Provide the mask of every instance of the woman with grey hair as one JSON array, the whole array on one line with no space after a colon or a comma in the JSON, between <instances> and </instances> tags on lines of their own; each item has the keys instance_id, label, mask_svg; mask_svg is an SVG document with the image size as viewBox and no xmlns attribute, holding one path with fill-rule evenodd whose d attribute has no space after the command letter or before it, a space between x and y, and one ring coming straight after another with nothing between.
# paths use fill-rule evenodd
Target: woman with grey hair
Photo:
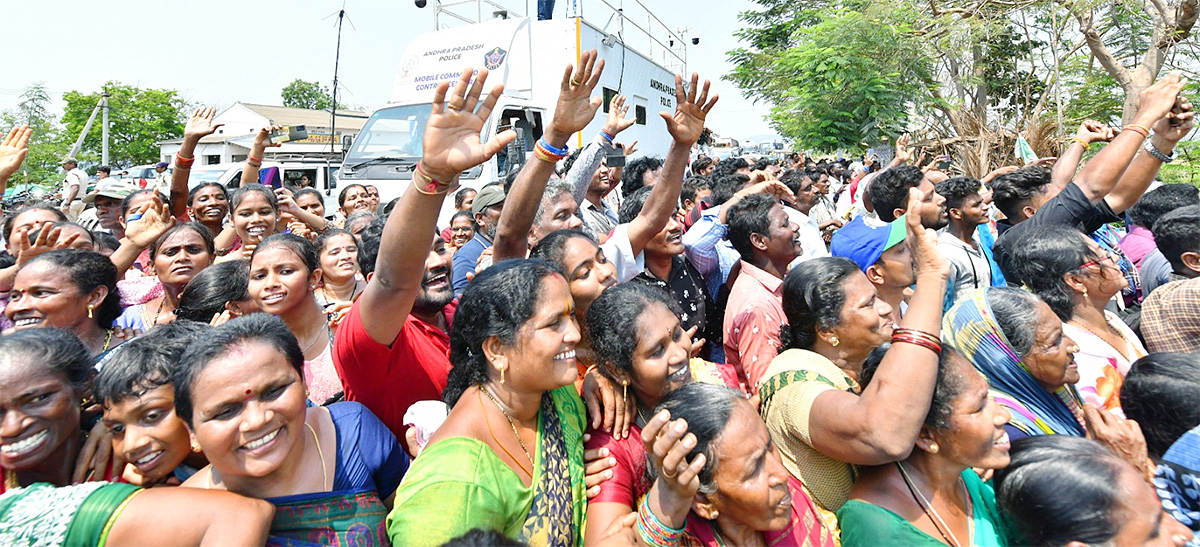
<instances>
[{"instance_id":1,"label":"woman with grey hair","mask_svg":"<svg viewBox=\"0 0 1200 547\"><path fill-rule=\"evenodd\" d=\"M647 545L673 544L711 546L722 545L809 545L825 547L834 545L834 539L818 517L817 508L796 479L790 475L753 405L739 392L724 386L693 382L666 394L642 434L652 468L647 470L655 482L638 507L637 532Z\"/></svg>"},{"instance_id":2,"label":"woman with grey hair","mask_svg":"<svg viewBox=\"0 0 1200 547\"><path fill-rule=\"evenodd\" d=\"M966 356L988 380L992 397L1013 414L1006 429L1011 439L1048 434L1084 435L1085 427L1081 400L1073 385L1081 379L1073 355L1080 350L1076 343L1063 332L1063 322L1039 296L1019 289L992 288L971 292L945 314L942 331L945 342Z\"/></svg>"}]
</instances>

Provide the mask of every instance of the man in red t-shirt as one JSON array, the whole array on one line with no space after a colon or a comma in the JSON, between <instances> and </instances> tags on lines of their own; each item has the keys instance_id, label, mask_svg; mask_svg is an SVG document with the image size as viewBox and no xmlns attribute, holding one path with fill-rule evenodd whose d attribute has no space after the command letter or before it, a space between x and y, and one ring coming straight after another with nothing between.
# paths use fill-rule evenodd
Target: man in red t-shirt
<instances>
[{"instance_id":1,"label":"man in red t-shirt","mask_svg":"<svg viewBox=\"0 0 1200 547\"><path fill-rule=\"evenodd\" d=\"M448 331L456 305L452 288L452 256L436 231L436 220L446 194L455 191L460 173L486 161L516 137L510 129L481 144L479 137L486 117L498 98L498 89L481 99L480 93L485 75L480 74L476 85L469 93L470 72L461 77L452 91L446 83L438 88L423 139L423 156L413 173L413 188L406 189L389 218L378 220L363 232L357 260L369 283L337 331L333 354L334 363L342 382L346 400L362 402L401 439L406 439L403 417L409 406L420 400L440 400L450 372Z\"/></svg>"}]
</instances>

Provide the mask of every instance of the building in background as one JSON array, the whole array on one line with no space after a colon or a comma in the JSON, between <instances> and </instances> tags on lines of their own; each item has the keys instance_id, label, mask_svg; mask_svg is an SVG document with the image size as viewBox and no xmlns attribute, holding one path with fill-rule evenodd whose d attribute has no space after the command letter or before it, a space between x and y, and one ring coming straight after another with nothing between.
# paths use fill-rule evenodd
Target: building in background
<instances>
[{"instance_id":1,"label":"building in background","mask_svg":"<svg viewBox=\"0 0 1200 547\"><path fill-rule=\"evenodd\" d=\"M267 148L266 159L285 158L335 159L340 164L344 145L355 137L368 119L369 113L344 110L338 110L336 118L336 136L332 132L330 111L312 110L237 102L217 115L213 122L225 124L217 132L201 139L195 152L197 165L211 165L244 161L249 153L255 135L259 129L273 125L305 125L308 132L308 139L288 142L277 148ZM159 142L161 161L171 162L181 146L182 138Z\"/></svg>"}]
</instances>

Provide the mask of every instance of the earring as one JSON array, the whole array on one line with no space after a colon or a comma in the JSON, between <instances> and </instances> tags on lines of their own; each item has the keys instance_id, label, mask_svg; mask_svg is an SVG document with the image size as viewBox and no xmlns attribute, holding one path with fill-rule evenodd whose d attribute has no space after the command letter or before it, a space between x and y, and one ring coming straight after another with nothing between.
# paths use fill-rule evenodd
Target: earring
<instances>
[{"instance_id":1,"label":"earring","mask_svg":"<svg viewBox=\"0 0 1200 547\"><path fill-rule=\"evenodd\" d=\"M626 381L622 383L623 389L622 398L627 401L627 393L628 381Z\"/></svg>"},{"instance_id":2,"label":"earring","mask_svg":"<svg viewBox=\"0 0 1200 547\"><path fill-rule=\"evenodd\" d=\"M195 453L200 453L202 449L201 448L199 444L197 442L193 441L191 445L191 451Z\"/></svg>"},{"instance_id":3,"label":"earring","mask_svg":"<svg viewBox=\"0 0 1200 547\"><path fill-rule=\"evenodd\" d=\"M500 381L502 385L505 384L506 380L505 375L507 367L503 367L500 369L501 373L501 379Z\"/></svg>"},{"instance_id":4,"label":"earring","mask_svg":"<svg viewBox=\"0 0 1200 547\"><path fill-rule=\"evenodd\" d=\"M938 444L936 443L931 443L929 447L929 452L935 454L939 452L940 448Z\"/></svg>"},{"instance_id":5,"label":"earring","mask_svg":"<svg viewBox=\"0 0 1200 547\"><path fill-rule=\"evenodd\" d=\"M95 306L91 304L89 304L87 308L88 314L88 318L93 320L94 316L94 310Z\"/></svg>"},{"instance_id":6,"label":"earring","mask_svg":"<svg viewBox=\"0 0 1200 547\"><path fill-rule=\"evenodd\" d=\"M1086 288L1084 288L1082 292L1082 296L1086 299L1088 296L1088 292Z\"/></svg>"},{"instance_id":7,"label":"earring","mask_svg":"<svg viewBox=\"0 0 1200 547\"><path fill-rule=\"evenodd\" d=\"M834 336L830 338L830 342L833 347L837 347L838 346L840 342L838 338L839 337Z\"/></svg>"}]
</instances>

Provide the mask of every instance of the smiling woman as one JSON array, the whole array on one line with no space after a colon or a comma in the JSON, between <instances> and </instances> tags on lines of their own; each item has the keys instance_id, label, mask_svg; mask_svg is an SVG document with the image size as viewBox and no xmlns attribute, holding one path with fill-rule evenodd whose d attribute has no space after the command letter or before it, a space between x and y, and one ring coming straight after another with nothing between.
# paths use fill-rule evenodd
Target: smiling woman
<instances>
[{"instance_id":1,"label":"smiling woman","mask_svg":"<svg viewBox=\"0 0 1200 547\"><path fill-rule=\"evenodd\" d=\"M33 259L18 272L5 312L17 331L30 328L53 327L66 329L79 337L89 349L90 353L98 358L124 340L113 328L113 322L122 312L116 288L116 268L107 258L95 252L75 249L66 249L48 252Z\"/></svg>"},{"instance_id":2,"label":"smiling woman","mask_svg":"<svg viewBox=\"0 0 1200 547\"><path fill-rule=\"evenodd\" d=\"M372 532L381 529L389 501L409 463L391 432L361 404L346 402L323 407L306 407L300 347L283 322L268 314L252 314L219 326L189 346L173 374L176 413L183 419L211 464L185 481L184 486L230 491L272 502L278 508L271 530L273 535L309 542L335 533L342 544L349 541L346 535L369 529L368 544L381 544L387 539Z\"/></svg>"},{"instance_id":3,"label":"smiling woman","mask_svg":"<svg viewBox=\"0 0 1200 547\"><path fill-rule=\"evenodd\" d=\"M342 394L342 385L332 360L333 331L315 297L323 275L316 250L306 239L290 234L277 234L267 238L253 252L250 263L248 293L252 302L259 310L280 317L301 345L304 361L303 373L309 399L318 405Z\"/></svg>"},{"instance_id":4,"label":"smiling woman","mask_svg":"<svg viewBox=\"0 0 1200 547\"><path fill-rule=\"evenodd\" d=\"M160 294L141 304L127 308L117 322L118 326L127 327L144 332L155 326L173 321L180 302L180 296L187 284L201 271L211 265L216 253L212 235L206 227L198 223L184 223L171 228L156 239L149 250L155 276L162 289Z\"/></svg>"},{"instance_id":5,"label":"smiling woman","mask_svg":"<svg viewBox=\"0 0 1200 547\"><path fill-rule=\"evenodd\" d=\"M444 400L454 408L424 449L397 495L396 506L388 518L388 532L394 545L440 545L475 528L493 529L535 545L579 545L584 525L583 404L572 384L577 377L575 347L580 337L566 280L543 262L514 259L491 266L474 279L462 297L451 339L451 370Z\"/></svg>"}]
</instances>

